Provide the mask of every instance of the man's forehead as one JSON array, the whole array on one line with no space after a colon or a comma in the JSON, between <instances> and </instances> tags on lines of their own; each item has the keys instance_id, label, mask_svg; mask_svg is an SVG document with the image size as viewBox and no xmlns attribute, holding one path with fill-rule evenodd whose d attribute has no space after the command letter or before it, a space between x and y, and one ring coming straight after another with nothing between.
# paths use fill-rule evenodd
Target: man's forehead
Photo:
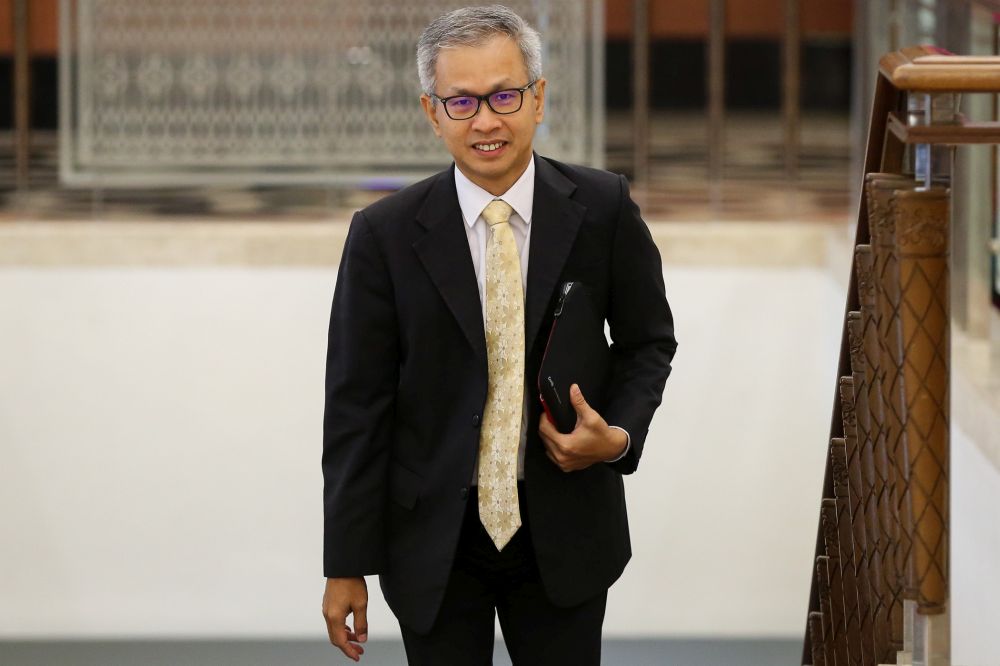
<instances>
[{"instance_id":1,"label":"man's forehead","mask_svg":"<svg viewBox=\"0 0 1000 666\"><path fill-rule=\"evenodd\" d=\"M498 35L480 44L448 47L442 48L437 58L436 75L439 90L448 94L463 94L467 93L484 94L506 88L523 86L526 82L525 78L527 69L521 52L514 41L507 37Z\"/></svg>"}]
</instances>

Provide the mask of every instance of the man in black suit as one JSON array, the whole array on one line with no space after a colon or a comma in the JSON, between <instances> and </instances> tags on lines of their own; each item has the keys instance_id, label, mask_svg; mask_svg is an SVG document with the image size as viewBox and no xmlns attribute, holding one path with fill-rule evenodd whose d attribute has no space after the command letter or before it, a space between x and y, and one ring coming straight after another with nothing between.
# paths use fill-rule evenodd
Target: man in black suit
<instances>
[{"instance_id":1,"label":"man in black suit","mask_svg":"<svg viewBox=\"0 0 1000 666\"><path fill-rule=\"evenodd\" d=\"M328 350L323 462L325 485L324 569L327 580L323 608L331 641L353 660L359 660L367 634L365 575L378 574L385 599L398 618L410 664L491 664L495 612L515 664L597 664L608 587L620 576L631 554L622 476L636 470L652 414L658 405L676 347L659 254L622 177L543 158L531 150L535 128L543 119L546 81L541 75L539 35L509 8L494 6L456 10L431 22L417 46L424 112L454 158L454 166L355 213L344 249L333 302ZM535 384L561 283L572 280L586 283L595 308L610 324L613 366L603 399L590 405L575 386L571 398L579 418L573 433L559 434L542 413Z\"/></svg>"}]
</instances>

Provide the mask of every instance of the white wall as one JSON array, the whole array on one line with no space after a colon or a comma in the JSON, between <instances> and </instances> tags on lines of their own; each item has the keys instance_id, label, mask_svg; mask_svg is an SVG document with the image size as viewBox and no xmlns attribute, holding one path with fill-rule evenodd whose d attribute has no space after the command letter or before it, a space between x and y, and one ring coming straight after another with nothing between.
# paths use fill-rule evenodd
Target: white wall
<instances>
[{"instance_id":1,"label":"white wall","mask_svg":"<svg viewBox=\"0 0 1000 666\"><path fill-rule=\"evenodd\" d=\"M9 270L0 271L0 514L0 631L7 635L305 634L319 627L321 481L319 466L325 331L334 272L330 271L96 269L90 270Z\"/></svg>"},{"instance_id":2,"label":"white wall","mask_svg":"<svg viewBox=\"0 0 1000 666\"><path fill-rule=\"evenodd\" d=\"M638 473L627 481L634 560L609 597L608 630L624 634L796 635L803 632L824 469L825 441L828 435L843 305L840 289L818 269L745 269L708 267L667 270L665 276L675 317L679 346L663 405L654 420Z\"/></svg>"},{"instance_id":3,"label":"white wall","mask_svg":"<svg viewBox=\"0 0 1000 666\"><path fill-rule=\"evenodd\" d=\"M5 268L0 277L0 637L201 635L322 636L320 429L325 336L335 271L318 269L136 268L47 269ZM842 289L819 268L703 268L669 268L664 272L681 346L638 473L627 479L634 557L622 580L611 590L606 635L800 635L804 625L843 303ZM371 579L373 637L396 636L397 628Z\"/></svg>"},{"instance_id":4,"label":"white wall","mask_svg":"<svg viewBox=\"0 0 1000 666\"><path fill-rule=\"evenodd\" d=\"M951 484L952 530L951 543L952 629L953 663L959 666L995 666L1000 663L1000 646L996 634L1000 621L1000 533L1000 472L960 428L952 426Z\"/></svg>"}]
</instances>

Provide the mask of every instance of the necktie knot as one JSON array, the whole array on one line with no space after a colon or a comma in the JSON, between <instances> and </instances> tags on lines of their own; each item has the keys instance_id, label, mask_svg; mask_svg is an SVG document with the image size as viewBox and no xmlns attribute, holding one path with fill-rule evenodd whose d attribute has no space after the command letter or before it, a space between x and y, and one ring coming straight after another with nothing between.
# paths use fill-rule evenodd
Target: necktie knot
<instances>
[{"instance_id":1,"label":"necktie knot","mask_svg":"<svg viewBox=\"0 0 1000 666\"><path fill-rule=\"evenodd\" d=\"M483 210L482 216L491 227L508 222L513 212L513 208L507 203L499 199L497 199L490 202Z\"/></svg>"}]
</instances>

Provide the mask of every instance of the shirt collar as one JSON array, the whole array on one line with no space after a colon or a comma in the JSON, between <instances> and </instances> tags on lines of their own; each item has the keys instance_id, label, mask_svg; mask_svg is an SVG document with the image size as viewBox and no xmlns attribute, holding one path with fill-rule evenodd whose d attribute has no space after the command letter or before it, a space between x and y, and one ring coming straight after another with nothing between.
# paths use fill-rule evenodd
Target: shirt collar
<instances>
[{"instance_id":1,"label":"shirt collar","mask_svg":"<svg viewBox=\"0 0 1000 666\"><path fill-rule=\"evenodd\" d=\"M465 223L472 228L484 209L494 198L501 198L512 207L514 211L526 224L530 224L533 201L535 164L534 154L531 159L526 169L514 184L502 195L496 197L474 183L456 166L454 171L458 199Z\"/></svg>"}]
</instances>

